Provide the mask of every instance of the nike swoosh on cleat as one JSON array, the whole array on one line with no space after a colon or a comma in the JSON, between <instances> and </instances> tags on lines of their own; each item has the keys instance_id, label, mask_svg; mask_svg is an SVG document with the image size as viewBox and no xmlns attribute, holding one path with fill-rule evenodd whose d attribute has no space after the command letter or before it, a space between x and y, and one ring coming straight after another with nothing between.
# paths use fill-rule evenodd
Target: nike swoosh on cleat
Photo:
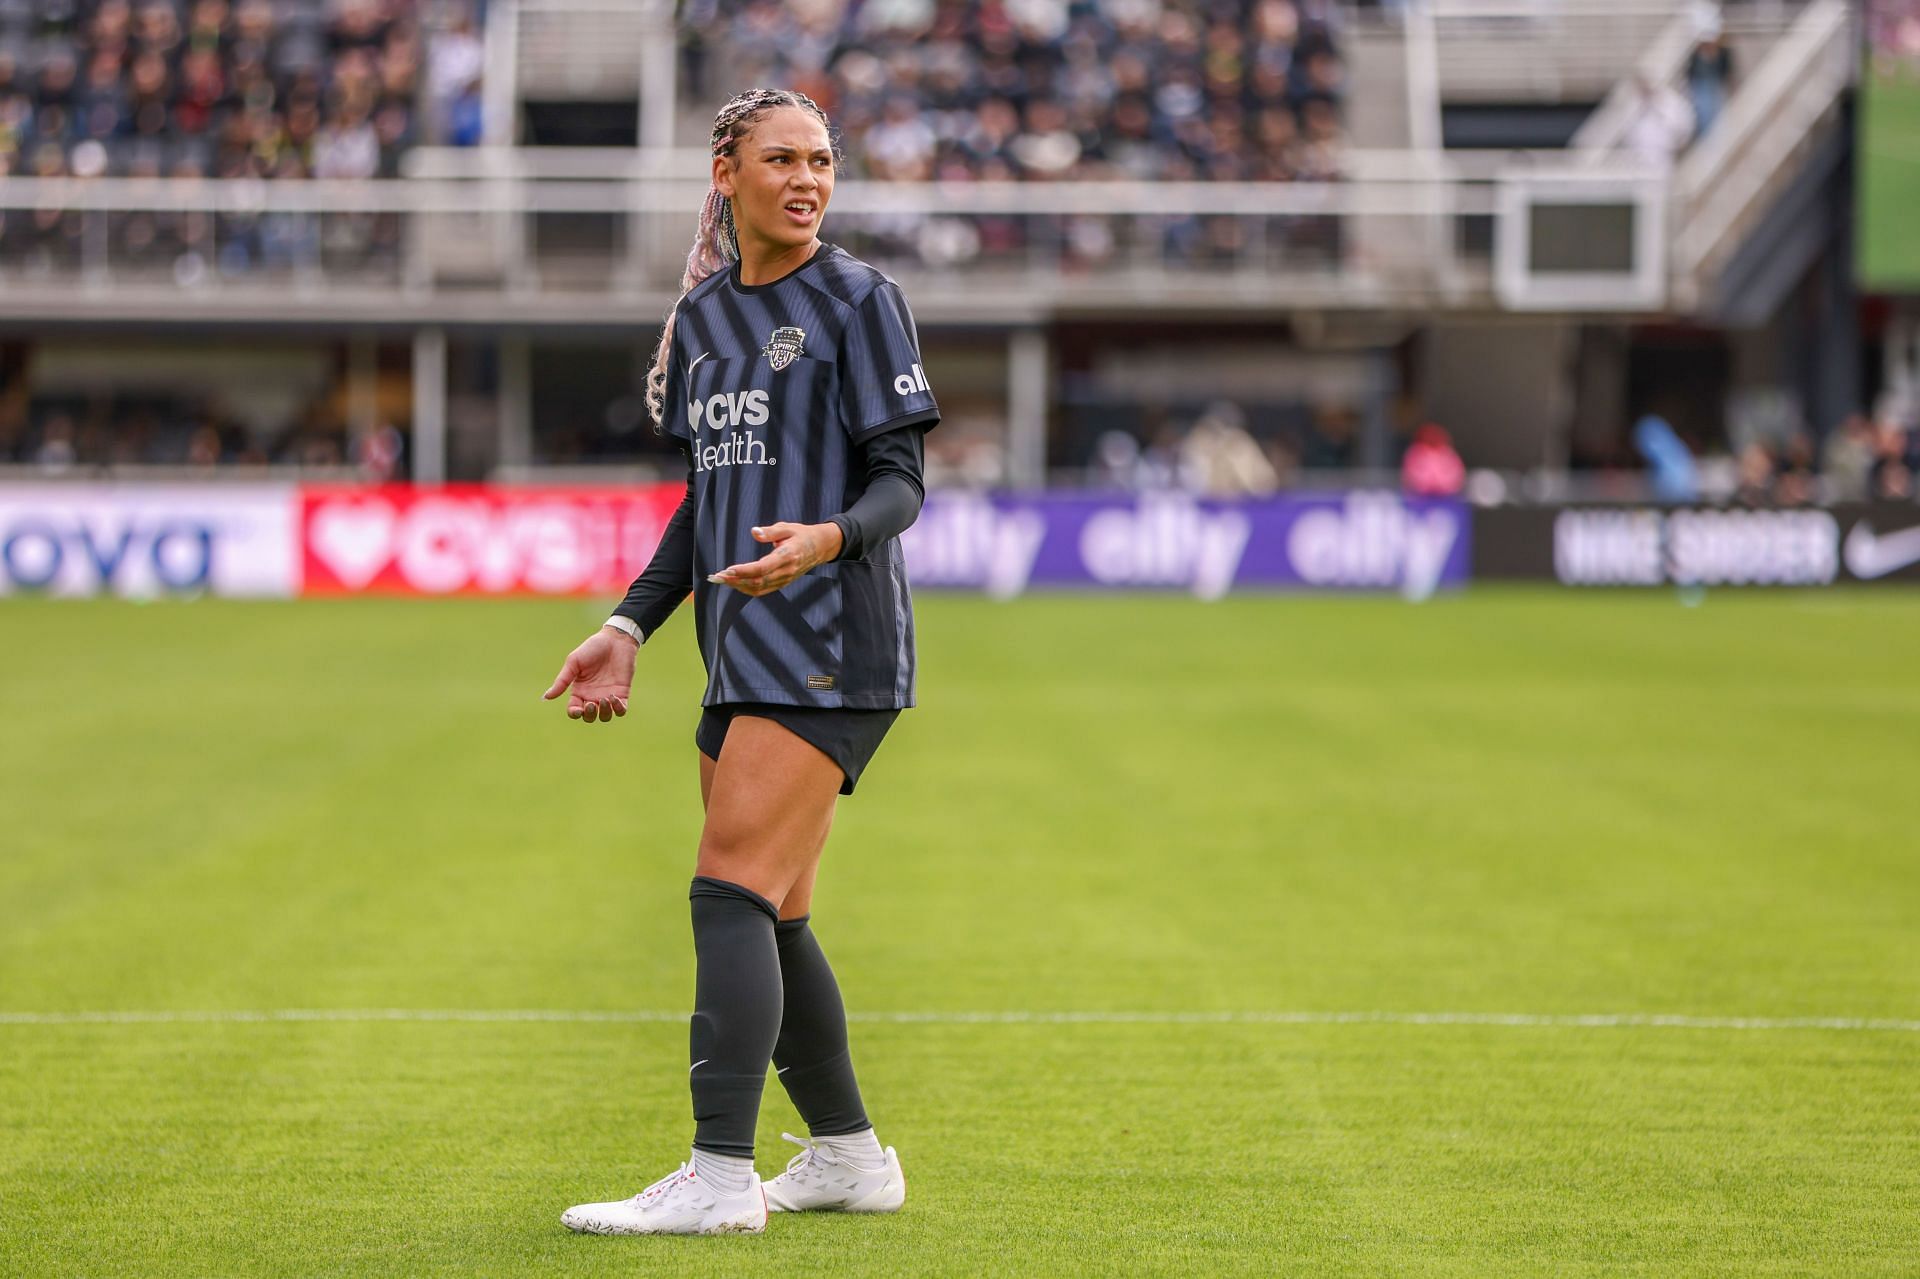
<instances>
[{"instance_id":1,"label":"nike swoosh on cleat","mask_svg":"<svg viewBox=\"0 0 1920 1279\"><path fill-rule=\"evenodd\" d=\"M783 1074L792 1067L782 1067L780 1068L776 1068L776 1075Z\"/></svg>"},{"instance_id":2,"label":"nike swoosh on cleat","mask_svg":"<svg viewBox=\"0 0 1920 1279\"><path fill-rule=\"evenodd\" d=\"M706 1064L711 1059L701 1059L700 1061L693 1063L689 1070L690 1074L701 1065Z\"/></svg>"}]
</instances>

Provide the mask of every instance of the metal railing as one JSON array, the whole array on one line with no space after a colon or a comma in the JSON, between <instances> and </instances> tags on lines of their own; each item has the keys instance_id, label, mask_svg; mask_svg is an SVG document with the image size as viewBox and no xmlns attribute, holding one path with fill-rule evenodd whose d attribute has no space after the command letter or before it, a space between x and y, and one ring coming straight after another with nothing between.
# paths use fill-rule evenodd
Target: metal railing
<instances>
[{"instance_id":1,"label":"metal railing","mask_svg":"<svg viewBox=\"0 0 1920 1279\"><path fill-rule=\"evenodd\" d=\"M581 315L671 302L708 177L682 154L496 154L480 151L415 157L411 180L355 182L200 181L176 179L0 179L0 315L71 315L160 300L176 313L216 313L262 295L291 312L393 305L466 314L504 299ZM951 284L932 311L979 311L980 305L1149 305L1210 300L1224 306L1363 305L1455 294L1475 268L1475 252L1422 229L1493 213L1489 184L1391 157L1353 156L1351 181L1268 184L1077 182L1070 184L840 184L828 220L829 237L894 274ZM1433 243L1455 244L1449 261L1434 261Z\"/></svg>"},{"instance_id":2,"label":"metal railing","mask_svg":"<svg viewBox=\"0 0 1920 1279\"><path fill-rule=\"evenodd\" d=\"M915 287L916 308L927 321L1019 325L1066 313L1103 311L1287 313L1300 310L1491 308L1516 295L1511 280L1496 293L1493 266L1526 270L1528 206L1511 193L1562 188L1633 208L1656 237L1634 249L1635 271L1664 262L1683 310L1753 217L1847 83L1845 0L1814 0L1734 96L1717 126L1669 175L1597 146L1577 152L1348 151L1339 156L1340 180L1279 183L840 183L833 196L827 236ZM291 181L117 178L0 178L0 319L224 319L394 323L652 323L673 298L709 175L701 153L667 149L415 150L401 180ZM1552 309L1608 309L1606 292L1537 294ZM1635 298L1658 307L1661 290L1642 290Z\"/></svg>"},{"instance_id":3,"label":"metal railing","mask_svg":"<svg viewBox=\"0 0 1920 1279\"><path fill-rule=\"evenodd\" d=\"M1532 0L1429 0L1436 38L1441 93L1450 101L1594 101L1601 97L1631 69L1685 5L1687 0L1559 0L1545 4Z\"/></svg>"},{"instance_id":4,"label":"metal railing","mask_svg":"<svg viewBox=\"0 0 1920 1279\"><path fill-rule=\"evenodd\" d=\"M477 150L415 153L406 179L362 182L104 178L0 178L0 317L164 317L359 318L400 323L509 317L532 323L652 317L673 298L707 177L698 157L678 152ZM1284 311L1294 308L1488 305L1488 237L1471 229L1495 219L1497 172L1417 152L1356 152L1343 156L1341 181L1252 184L1091 182L1054 184L895 184L843 181L834 194L827 237L921 288L915 304L929 319L1020 321L1072 307ZM1513 157L1531 171L1566 163L1551 155Z\"/></svg>"},{"instance_id":5,"label":"metal railing","mask_svg":"<svg viewBox=\"0 0 1920 1279\"><path fill-rule=\"evenodd\" d=\"M1740 237L1764 211L1769 199L1795 172L1795 158L1814 139L1822 122L1835 112L1854 72L1855 53L1848 0L1813 0L1734 95L1712 131L1685 156L1675 171L1673 197L1673 264L1676 280L1694 287L1737 247Z\"/></svg>"}]
</instances>

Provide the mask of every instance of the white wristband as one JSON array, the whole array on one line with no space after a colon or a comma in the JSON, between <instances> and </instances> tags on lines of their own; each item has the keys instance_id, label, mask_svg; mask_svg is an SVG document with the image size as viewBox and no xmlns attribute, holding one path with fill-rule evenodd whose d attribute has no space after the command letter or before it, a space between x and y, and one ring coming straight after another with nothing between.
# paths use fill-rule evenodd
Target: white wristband
<instances>
[{"instance_id":1,"label":"white wristband","mask_svg":"<svg viewBox=\"0 0 1920 1279\"><path fill-rule=\"evenodd\" d=\"M644 633L638 625L630 619L623 616L616 616L609 617L603 625L617 630L630 637L638 644L642 644L646 641Z\"/></svg>"}]
</instances>

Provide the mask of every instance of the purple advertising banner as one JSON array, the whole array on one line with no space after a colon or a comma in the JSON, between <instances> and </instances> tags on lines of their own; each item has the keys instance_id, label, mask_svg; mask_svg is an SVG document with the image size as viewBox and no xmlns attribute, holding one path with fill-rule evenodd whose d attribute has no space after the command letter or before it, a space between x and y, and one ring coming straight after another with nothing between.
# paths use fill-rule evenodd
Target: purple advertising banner
<instances>
[{"instance_id":1,"label":"purple advertising banner","mask_svg":"<svg viewBox=\"0 0 1920 1279\"><path fill-rule=\"evenodd\" d=\"M933 493L903 542L914 586L973 588L1004 598L1034 587L1174 588L1211 600L1238 589L1393 590L1418 597L1468 580L1470 524L1466 507L1457 500L1409 498L1391 492L1355 491L1236 500L1202 499L1176 492L1130 495Z\"/></svg>"}]
</instances>

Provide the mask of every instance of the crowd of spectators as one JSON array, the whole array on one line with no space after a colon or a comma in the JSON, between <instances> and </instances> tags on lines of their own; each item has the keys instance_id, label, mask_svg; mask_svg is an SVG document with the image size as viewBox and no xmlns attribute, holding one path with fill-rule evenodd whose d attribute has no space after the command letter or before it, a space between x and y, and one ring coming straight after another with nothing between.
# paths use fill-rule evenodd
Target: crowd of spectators
<instances>
[{"instance_id":1,"label":"crowd of spectators","mask_svg":"<svg viewBox=\"0 0 1920 1279\"><path fill-rule=\"evenodd\" d=\"M45 177L371 178L396 174L401 153L423 138L456 143L478 141L479 44L470 19L456 12L426 42L415 0L0 0L0 172ZM203 215L139 214L114 217L114 251L171 263L184 283L213 268L232 273L266 262L312 260L317 253L392 250L396 232L391 219L268 219L214 220ZM40 209L4 215L7 255L28 264L76 256L83 231L78 214Z\"/></svg>"},{"instance_id":2,"label":"crowd of spectators","mask_svg":"<svg viewBox=\"0 0 1920 1279\"><path fill-rule=\"evenodd\" d=\"M1067 180L1114 177L1161 181L1326 179L1339 174L1345 73L1326 0L804 0L719 0L690 23L690 82L696 94L708 88L708 49L725 47L731 83L772 83L800 89L822 103L842 132L850 171L879 179Z\"/></svg>"},{"instance_id":3,"label":"crowd of spectators","mask_svg":"<svg viewBox=\"0 0 1920 1279\"><path fill-rule=\"evenodd\" d=\"M766 83L798 88L822 104L839 130L848 174L897 181L1047 182L1122 179L1151 182L1334 180L1342 170L1344 70L1328 0L700 0L682 14L690 101L708 105L722 85ZM884 264L899 259L956 268L1039 255L1063 269L1099 268L1132 258L1251 269L1330 264L1340 252L1337 218L1313 216L1114 218L1039 215L874 218L840 226L847 248Z\"/></svg>"},{"instance_id":4,"label":"crowd of spectators","mask_svg":"<svg viewBox=\"0 0 1920 1279\"><path fill-rule=\"evenodd\" d=\"M1743 440L1730 448L1696 451L1660 415L1648 413L1632 429L1633 447L1643 464L1652 496L1659 500L1727 502L1754 507L1779 507L1866 501L1913 501L1920 497L1920 423L1909 403L1889 395L1874 414L1853 413L1818 440L1797 423L1777 431L1743 432Z\"/></svg>"},{"instance_id":5,"label":"crowd of spectators","mask_svg":"<svg viewBox=\"0 0 1920 1279\"><path fill-rule=\"evenodd\" d=\"M1092 444L1082 469L1083 482L1095 488L1143 491L1175 489L1216 496L1264 495L1300 484L1303 471L1348 471L1364 467L1361 415L1353 405L1332 401L1315 404L1244 403L1224 398L1203 403L1156 408L1137 416L1095 405L1069 422L1069 430L1103 419L1107 425L1091 432L1076 432ZM1396 431L1388 444L1395 463L1409 440Z\"/></svg>"},{"instance_id":6,"label":"crowd of spectators","mask_svg":"<svg viewBox=\"0 0 1920 1279\"><path fill-rule=\"evenodd\" d=\"M1750 506L1787 506L1854 501L1911 501L1917 497L1916 475L1920 475L1920 431L1855 413L1838 426L1818 446L1806 433L1797 433L1780 442L1754 440L1743 447L1733 459L1734 502Z\"/></svg>"},{"instance_id":7,"label":"crowd of spectators","mask_svg":"<svg viewBox=\"0 0 1920 1279\"><path fill-rule=\"evenodd\" d=\"M47 476L81 474L107 468L265 466L296 467L311 471L354 470L370 478L392 477L404 457L404 435L384 421L368 432L355 433L338 420L325 398L317 399L287 423L269 432L253 429L209 400L114 396L89 400L53 399L35 404L29 413L0 412L0 465L28 466Z\"/></svg>"}]
</instances>

